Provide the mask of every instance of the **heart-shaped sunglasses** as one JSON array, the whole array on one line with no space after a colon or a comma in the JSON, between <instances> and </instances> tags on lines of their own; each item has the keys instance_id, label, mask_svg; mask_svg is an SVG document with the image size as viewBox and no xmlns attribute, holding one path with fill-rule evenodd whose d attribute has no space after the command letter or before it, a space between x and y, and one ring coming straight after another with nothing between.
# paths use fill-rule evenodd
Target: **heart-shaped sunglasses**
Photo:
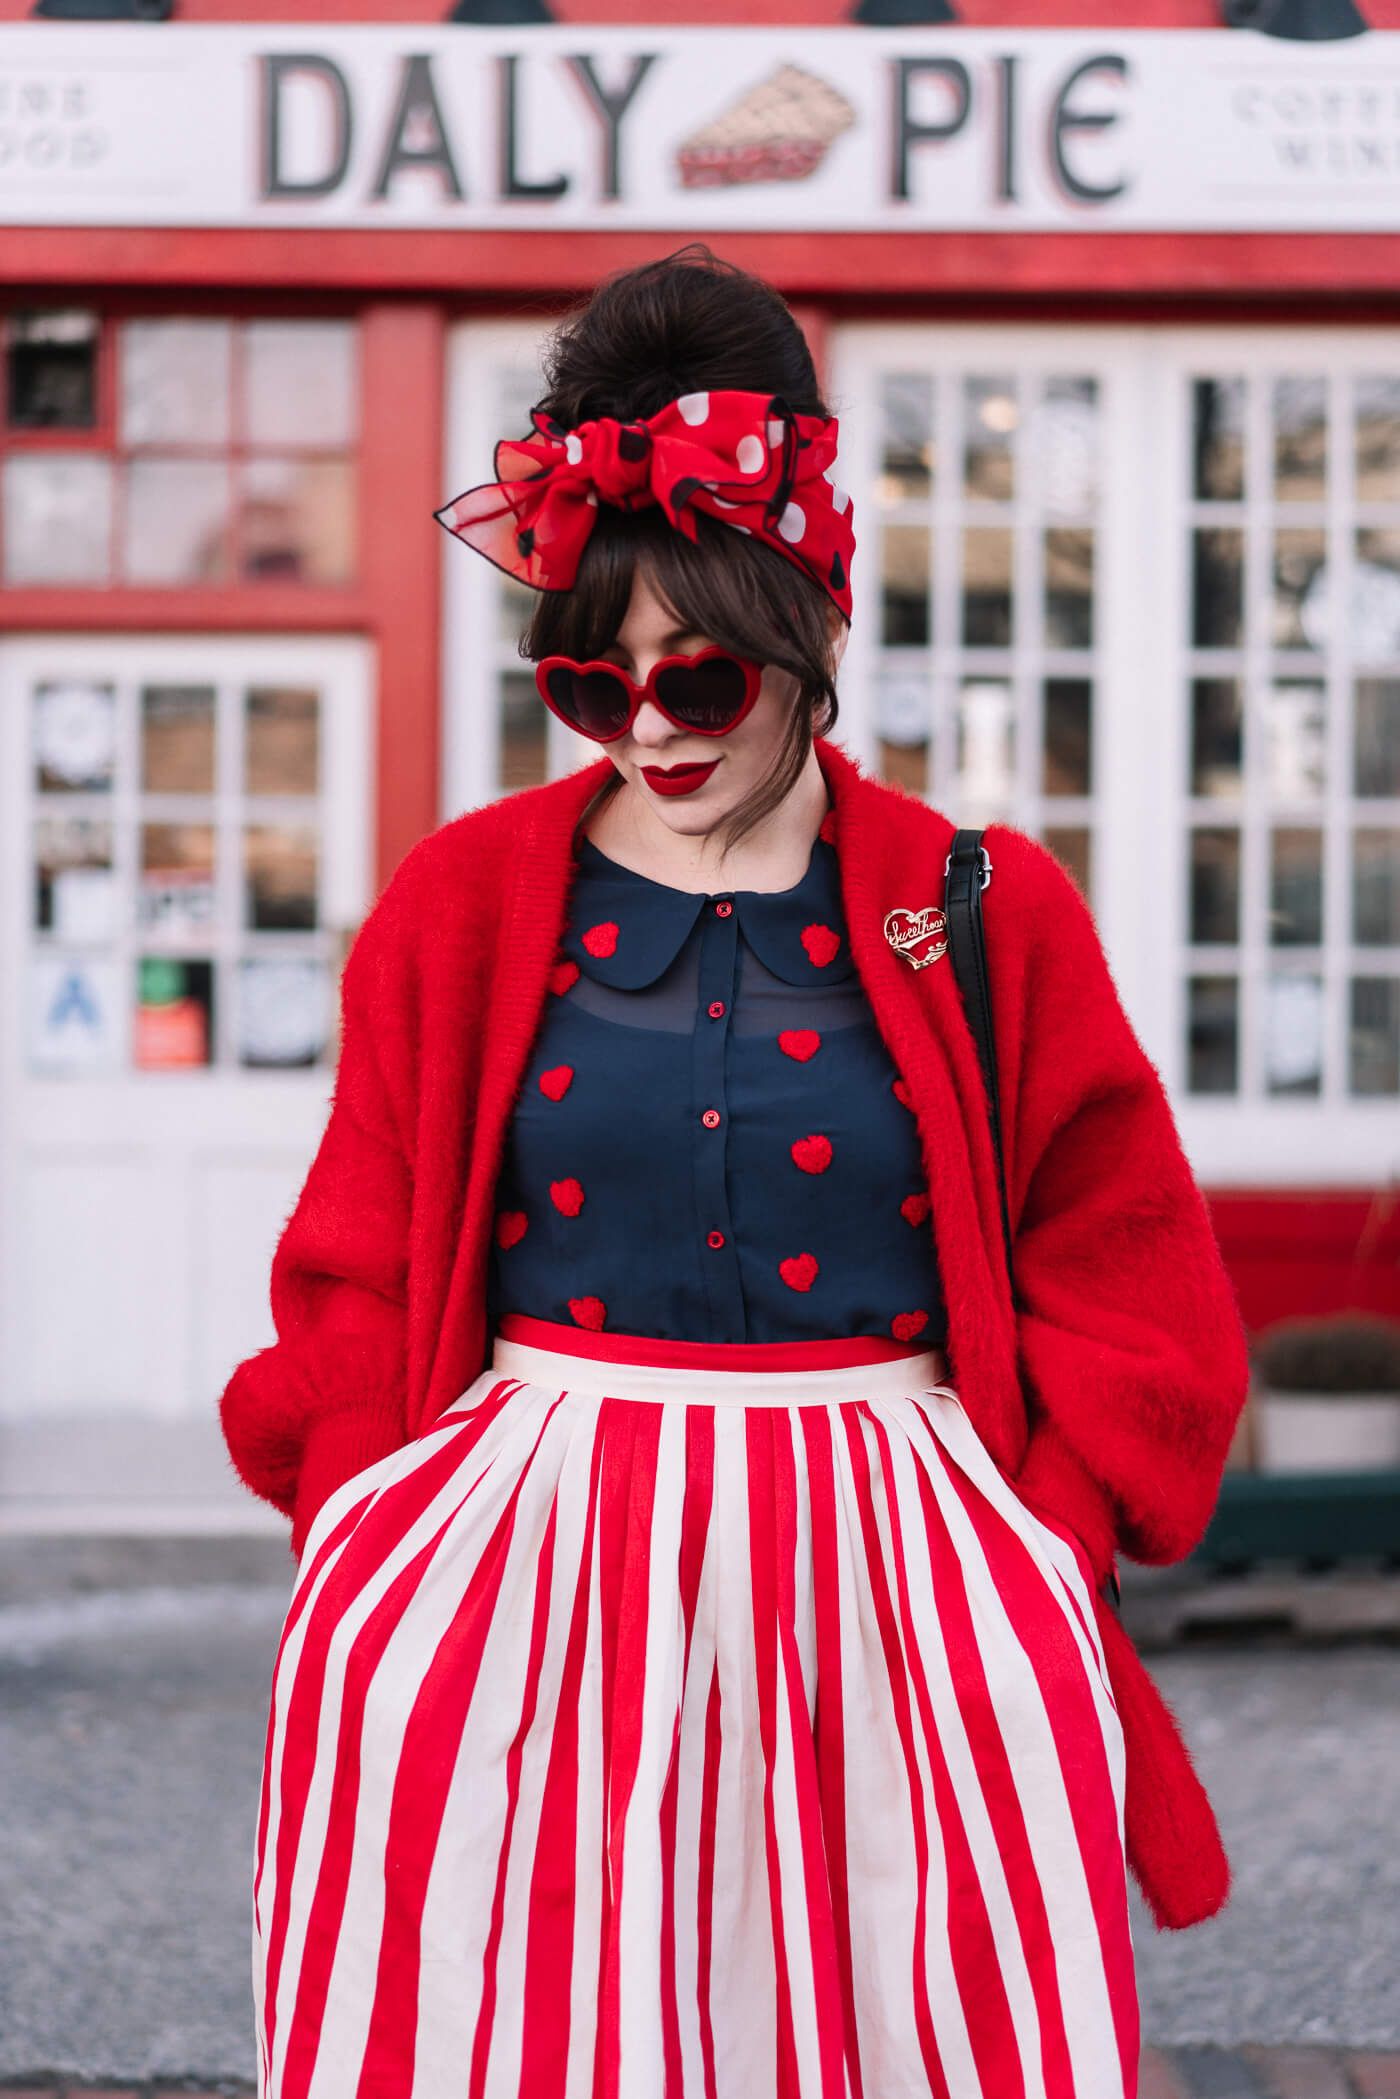
<instances>
[{"instance_id":1,"label":"heart-shaped sunglasses","mask_svg":"<svg viewBox=\"0 0 1400 2099\"><path fill-rule=\"evenodd\" d=\"M763 667L715 646L690 655L669 656L653 666L640 686L617 665L603 661L580 662L558 655L545 658L536 667L536 686L547 707L568 727L599 743L611 743L629 732L643 702L650 699L667 720L683 731L704 736L721 736L732 730L752 710L760 688Z\"/></svg>"}]
</instances>

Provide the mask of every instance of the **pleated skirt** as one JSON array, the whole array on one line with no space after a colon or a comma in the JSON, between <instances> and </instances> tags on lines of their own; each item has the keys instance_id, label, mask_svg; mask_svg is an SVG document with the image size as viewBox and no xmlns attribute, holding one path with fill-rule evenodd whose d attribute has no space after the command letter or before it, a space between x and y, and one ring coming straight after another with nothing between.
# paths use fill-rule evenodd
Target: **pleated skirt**
<instances>
[{"instance_id":1,"label":"pleated skirt","mask_svg":"<svg viewBox=\"0 0 1400 2099\"><path fill-rule=\"evenodd\" d=\"M337 1489L310 1527L276 1658L255 1842L252 1951L260 2099L1072 2099L1135 2099L1139 2035L1123 1844L1123 1742L1096 1631L1089 1566L1077 1544L1022 1505L974 1432L938 1356L808 1342L780 1348L652 1344L512 1320L481 1377L421 1435Z\"/></svg>"}]
</instances>

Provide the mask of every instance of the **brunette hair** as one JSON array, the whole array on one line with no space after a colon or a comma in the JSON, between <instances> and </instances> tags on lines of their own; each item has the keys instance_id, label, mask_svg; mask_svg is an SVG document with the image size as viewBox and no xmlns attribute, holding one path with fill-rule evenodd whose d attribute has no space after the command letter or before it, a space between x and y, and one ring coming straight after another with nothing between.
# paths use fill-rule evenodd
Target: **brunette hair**
<instances>
[{"instance_id":1,"label":"brunette hair","mask_svg":"<svg viewBox=\"0 0 1400 2099\"><path fill-rule=\"evenodd\" d=\"M683 625L742 656L789 672L800 684L782 744L770 771L733 811L723 827L731 846L780 804L802 773L815 735L830 732L838 713L826 592L774 550L701 513L695 543L673 529L656 505L630 512L602 505L570 591L541 593L520 643L520 654L535 661L553 653L596 659L613 643L628 607L637 567ZM827 416L810 352L794 315L773 287L694 242L659 260L612 275L556 327L545 348L543 408L567 429L602 415L628 420L648 417L682 394L731 388L778 394L798 413ZM615 772L582 812L579 831L623 782Z\"/></svg>"}]
</instances>

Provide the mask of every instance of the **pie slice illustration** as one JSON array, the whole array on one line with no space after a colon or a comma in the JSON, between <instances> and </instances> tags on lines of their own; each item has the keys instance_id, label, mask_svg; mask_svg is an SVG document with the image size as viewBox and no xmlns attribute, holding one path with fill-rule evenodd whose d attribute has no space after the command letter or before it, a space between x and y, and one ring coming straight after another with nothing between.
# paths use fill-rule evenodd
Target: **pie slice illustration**
<instances>
[{"instance_id":1,"label":"pie slice illustration","mask_svg":"<svg viewBox=\"0 0 1400 2099\"><path fill-rule=\"evenodd\" d=\"M682 187L694 188L806 179L819 167L831 143L855 122L855 111L845 97L821 77L786 63L684 141L677 150L677 166Z\"/></svg>"}]
</instances>

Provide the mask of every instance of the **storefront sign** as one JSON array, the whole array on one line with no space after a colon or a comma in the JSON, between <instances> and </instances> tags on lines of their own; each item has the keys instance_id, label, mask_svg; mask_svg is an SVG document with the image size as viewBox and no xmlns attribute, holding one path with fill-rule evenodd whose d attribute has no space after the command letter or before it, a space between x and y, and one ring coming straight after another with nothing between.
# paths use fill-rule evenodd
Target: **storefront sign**
<instances>
[{"instance_id":1,"label":"storefront sign","mask_svg":"<svg viewBox=\"0 0 1400 2099\"><path fill-rule=\"evenodd\" d=\"M0 224L312 227L981 230L1393 229L1400 220L1400 34L1376 33L1332 45L1291 44L1247 32L819 29L335 27L301 25L13 24L0 28Z\"/></svg>"}]
</instances>

